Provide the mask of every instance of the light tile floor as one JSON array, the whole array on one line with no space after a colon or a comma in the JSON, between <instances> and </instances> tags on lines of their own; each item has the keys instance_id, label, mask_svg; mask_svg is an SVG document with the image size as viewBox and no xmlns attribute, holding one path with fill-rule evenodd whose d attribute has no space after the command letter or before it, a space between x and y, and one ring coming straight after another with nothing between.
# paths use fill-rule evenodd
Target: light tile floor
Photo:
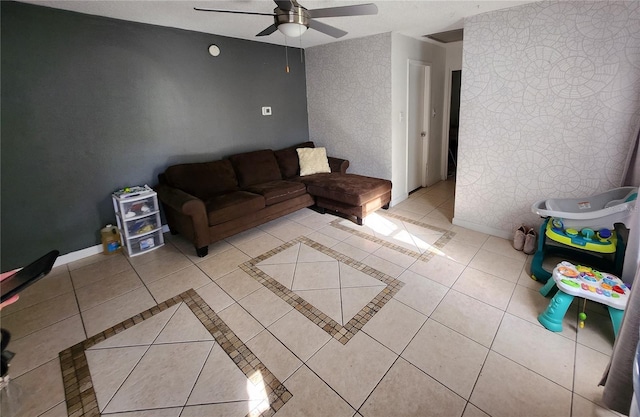
<instances>
[{"instance_id":1,"label":"light tile floor","mask_svg":"<svg viewBox=\"0 0 640 417\"><path fill-rule=\"evenodd\" d=\"M13 333L10 349L17 353L11 364L11 384L2 393L2 416L23 416L110 415L124 417L160 417L276 415L281 416L570 416L579 417L619 415L598 406L603 388L596 386L612 352L613 333L605 310L591 304L586 328L577 329L578 302L568 311L561 334L546 331L535 319L549 302L537 292L541 285L529 279L529 257L511 248L509 241L452 225L454 182L446 181L418 191L393 208L368 217L363 228L340 218L305 209L211 245L207 258L196 258L193 247L178 236L167 236L166 246L139 257L97 255L54 269L50 275L22 293L20 301L2 310L2 326Z\"/></svg>"}]
</instances>

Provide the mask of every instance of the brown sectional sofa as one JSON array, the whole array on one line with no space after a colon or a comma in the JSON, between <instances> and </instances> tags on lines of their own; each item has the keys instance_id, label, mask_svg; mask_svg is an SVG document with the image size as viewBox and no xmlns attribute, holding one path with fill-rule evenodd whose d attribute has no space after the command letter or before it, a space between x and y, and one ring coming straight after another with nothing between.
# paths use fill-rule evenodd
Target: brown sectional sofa
<instances>
[{"instance_id":1,"label":"brown sectional sofa","mask_svg":"<svg viewBox=\"0 0 640 417\"><path fill-rule=\"evenodd\" d=\"M350 163L344 159L328 157L331 173L322 173L301 177L296 148L314 147L313 141L301 144L277 151L267 149L233 155L225 159L200 163L189 163L170 166L159 177L159 183L155 188L161 201L170 231L175 234L180 233L193 242L198 256L206 256L209 244L303 208L313 206L357 217L358 224L362 224L362 218L381 207L388 207L391 194L391 181L345 173Z\"/></svg>"}]
</instances>

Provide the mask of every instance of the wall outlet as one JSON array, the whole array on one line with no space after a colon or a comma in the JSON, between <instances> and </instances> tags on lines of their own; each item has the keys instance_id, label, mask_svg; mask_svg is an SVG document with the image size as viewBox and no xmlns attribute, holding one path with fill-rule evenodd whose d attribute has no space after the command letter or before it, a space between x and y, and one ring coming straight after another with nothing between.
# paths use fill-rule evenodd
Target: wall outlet
<instances>
[{"instance_id":1,"label":"wall outlet","mask_svg":"<svg viewBox=\"0 0 640 417\"><path fill-rule=\"evenodd\" d=\"M264 106L266 107L262 107L262 115L264 116L268 116L272 115L272 110L270 106Z\"/></svg>"}]
</instances>

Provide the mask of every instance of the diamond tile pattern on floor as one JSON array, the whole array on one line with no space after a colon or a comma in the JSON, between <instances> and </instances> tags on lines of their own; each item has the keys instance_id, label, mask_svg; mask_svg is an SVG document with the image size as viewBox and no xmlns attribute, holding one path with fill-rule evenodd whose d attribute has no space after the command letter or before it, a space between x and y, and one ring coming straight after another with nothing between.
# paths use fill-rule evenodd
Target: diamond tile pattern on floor
<instances>
[{"instance_id":1,"label":"diamond tile pattern on floor","mask_svg":"<svg viewBox=\"0 0 640 417\"><path fill-rule=\"evenodd\" d=\"M300 237L276 248L241 265L241 269L343 344L347 343L405 284L398 280L306 237Z\"/></svg>"},{"instance_id":2,"label":"diamond tile pattern on floor","mask_svg":"<svg viewBox=\"0 0 640 417\"><path fill-rule=\"evenodd\" d=\"M193 290L189 290L60 353L60 357L68 415L89 416L99 412L104 416L148 410L181 408L187 406L212 406L238 402L245 404L245 416L273 414L292 396L281 383Z\"/></svg>"},{"instance_id":3,"label":"diamond tile pattern on floor","mask_svg":"<svg viewBox=\"0 0 640 417\"><path fill-rule=\"evenodd\" d=\"M9 349L17 353L10 368L11 386L20 388L20 404L16 407L13 389L0 391L2 417L60 417L64 416L163 417L329 416L346 417L399 416L488 417L517 416L587 417L620 415L602 407L598 383L609 360L614 339L607 313L588 304L589 321L584 329L577 328L577 301L568 311L560 334L546 331L536 319L550 301L539 294L540 283L529 279L530 258L513 249L510 241L452 225L455 183L447 180L412 193L407 200L366 217L364 227L346 219L303 209L210 245L208 257L197 258L191 243L182 237L166 234L164 248L137 257L96 255L55 268L52 273L21 294L20 301L0 311L3 326L14 333Z\"/></svg>"},{"instance_id":4,"label":"diamond tile pattern on floor","mask_svg":"<svg viewBox=\"0 0 640 417\"><path fill-rule=\"evenodd\" d=\"M300 296L339 324L343 326L348 322L386 287L385 283L302 243L297 244L259 263L255 266L280 283L287 289Z\"/></svg>"}]
</instances>

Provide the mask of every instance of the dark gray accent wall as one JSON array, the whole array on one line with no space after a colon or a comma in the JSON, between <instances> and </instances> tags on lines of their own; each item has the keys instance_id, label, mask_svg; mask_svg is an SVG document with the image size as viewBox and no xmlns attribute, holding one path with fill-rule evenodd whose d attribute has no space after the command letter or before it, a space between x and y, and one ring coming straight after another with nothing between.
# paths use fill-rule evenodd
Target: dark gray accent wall
<instances>
[{"instance_id":1,"label":"dark gray accent wall","mask_svg":"<svg viewBox=\"0 0 640 417\"><path fill-rule=\"evenodd\" d=\"M64 254L100 243L99 228L115 221L110 194L115 190L129 185L155 184L159 173L169 165L189 161L206 161L239 152L264 148L278 148L308 140L305 70L298 49L289 48L290 73L285 73L285 49L279 46L163 27L92 16L13 2L0 2L1 6L1 228L1 271L23 265L54 248ZM215 58L209 55L207 49L213 42L221 48L221 55ZM261 116L261 106L272 106L273 116Z\"/></svg>"}]
</instances>

